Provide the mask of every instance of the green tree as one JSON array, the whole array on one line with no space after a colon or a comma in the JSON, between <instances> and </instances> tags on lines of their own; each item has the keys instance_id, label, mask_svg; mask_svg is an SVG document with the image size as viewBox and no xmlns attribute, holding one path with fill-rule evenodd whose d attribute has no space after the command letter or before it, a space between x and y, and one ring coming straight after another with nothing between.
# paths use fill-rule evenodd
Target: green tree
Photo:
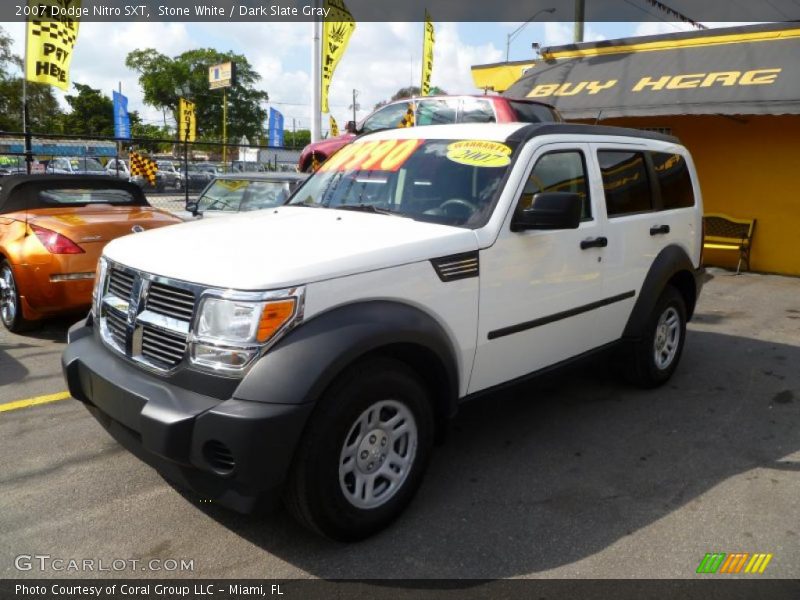
<instances>
[{"instance_id":1,"label":"green tree","mask_svg":"<svg viewBox=\"0 0 800 600\"><path fill-rule=\"evenodd\" d=\"M374 109L377 109L391 102L406 98L414 98L420 96L420 88L417 86L408 86L399 89L389 100L385 100L380 102L375 105ZM432 85L430 95L447 95L447 92L440 88Z\"/></svg>"},{"instance_id":2,"label":"green tree","mask_svg":"<svg viewBox=\"0 0 800 600\"><path fill-rule=\"evenodd\" d=\"M99 90L84 84L72 83L78 93L74 95L67 95L65 98L71 109L70 113L66 114L63 119L63 132L67 134L82 135L114 136L114 124L113 101Z\"/></svg>"},{"instance_id":3,"label":"green tree","mask_svg":"<svg viewBox=\"0 0 800 600\"><path fill-rule=\"evenodd\" d=\"M173 132L167 126L144 123L137 110L129 113L131 128L131 138L138 138L168 140L173 138Z\"/></svg>"},{"instance_id":4,"label":"green tree","mask_svg":"<svg viewBox=\"0 0 800 600\"><path fill-rule=\"evenodd\" d=\"M23 66L21 57L13 54L11 47L12 40L0 26L0 130L16 132L21 132L23 128L22 119L22 92L23 88L22 71ZM59 133L61 120L63 113L50 86L28 82L27 87L29 128L36 133Z\"/></svg>"},{"instance_id":5,"label":"green tree","mask_svg":"<svg viewBox=\"0 0 800 600\"><path fill-rule=\"evenodd\" d=\"M244 56L231 52L223 53L209 48L187 51L173 58L164 55L151 48L132 51L126 58L126 66L139 73L139 81L144 93L144 102L156 108L170 110L177 123L178 115L178 103L181 89L188 88L188 96L196 105L197 137L209 141L222 139L223 90L209 90L208 77L208 68L215 64L231 61L236 63L237 75L236 85L228 89L228 141L237 140L244 136L253 139L261 137L267 113L261 106L269 99L267 93L254 87L261 78Z\"/></svg>"},{"instance_id":6,"label":"green tree","mask_svg":"<svg viewBox=\"0 0 800 600\"><path fill-rule=\"evenodd\" d=\"M284 142L285 146L289 147L302 148L309 144L311 139L310 130L306 129L301 129L294 132L287 130L284 133Z\"/></svg>"}]
</instances>

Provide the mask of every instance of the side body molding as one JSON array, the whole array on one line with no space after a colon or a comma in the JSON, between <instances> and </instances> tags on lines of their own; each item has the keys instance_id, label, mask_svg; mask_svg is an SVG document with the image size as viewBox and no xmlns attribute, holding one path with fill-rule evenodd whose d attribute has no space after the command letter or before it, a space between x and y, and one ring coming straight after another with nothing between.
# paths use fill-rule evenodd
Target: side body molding
<instances>
[{"instance_id":1,"label":"side body molding","mask_svg":"<svg viewBox=\"0 0 800 600\"><path fill-rule=\"evenodd\" d=\"M636 338L640 337L642 330L666 285L677 275L686 274L680 281L686 282L691 280L691 297L687 299L688 319L692 317L697 291L694 280L694 274L696 270L685 250L678 245L669 245L661 250L652 264L645 279L633 309L623 332L623 338Z\"/></svg>"},{"instance_id":2,"label":"side body molding","mask_svg":"<svg viewBox=\"0 0 800 600\"><path fill-rule=\"evenodd\" d=\"M402 303L387 301L368 301L339 307L314 317L291 332L271 349L252 369L241 382L233 396L237 399L278 404L297 404L314 402L339 373L358 358L377 349L390 346L395 349L404 349L428 371L427 375L439 381L434 399L441 416L446 417L454 414L458 395L458 368L455 351L444 329L429 315L418 309Z\"/></svg>"}]
</instances>

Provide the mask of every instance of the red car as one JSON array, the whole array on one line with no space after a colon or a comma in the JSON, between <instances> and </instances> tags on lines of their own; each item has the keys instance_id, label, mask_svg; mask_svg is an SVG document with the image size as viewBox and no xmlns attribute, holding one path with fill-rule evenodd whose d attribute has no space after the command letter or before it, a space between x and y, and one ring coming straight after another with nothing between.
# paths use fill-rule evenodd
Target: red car
<instances>
[{"instance_id":1,"label":"red car","mask_svg":"<svg viewBox=\"0 0 800 600\"><path fill-rule=\"evenodd\" d=\"M491 95L466 95L462 96L431 96L397 100L379 108L357 125L352 120L346 124L346 134L309 144L302 151L299 161L299 171L306 172L313 170L314 162L320 164L357 135L382 129L399 127L404 121L410 104L414 106L415 125L431 125L457 123L559 122L564 121L555 108L545 103L524 99L515 99Z\"/></svg>"}]
</instances>

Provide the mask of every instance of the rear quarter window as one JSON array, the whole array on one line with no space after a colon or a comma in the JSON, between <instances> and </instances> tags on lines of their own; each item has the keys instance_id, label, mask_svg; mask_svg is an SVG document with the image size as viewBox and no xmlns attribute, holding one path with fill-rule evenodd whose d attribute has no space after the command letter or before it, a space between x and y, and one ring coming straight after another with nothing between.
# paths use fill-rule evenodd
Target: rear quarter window
<instances>
[{"instance_id":1,"label":"rear quarter window","mask_svg":"<svg viewBox=\"0 0 800 600\"><path fill-rule=\"evenodd\" d=\"M601 170L608 217L613 217L653 210L653 200L645 153L613 150L600 150L597 154Z\"/></svg>"},{"instance_id":2,"label":"rear quarter window","mask_svg":"<svg viewBox=\"0 0 800 600\"><path fill-rule=\"evenodd\" d=\"M515 101L511 100L508 103L516 115L516 120L520 122L532 123L563 122L559 113L550 107L539 104L527 102Z\"/></svg>"},{"instance_id":3,"label":"rear quarter window","mask_svg":"<svg viewBox=\"0 0 800 600\"><path fill-rule=\"evenodd\" d=\"M695 203L693 188L688 166L684 157L679 154L653 152L651 154L655 175L660 191L663 210L692 207Z\"/></svg>"}]
</instances>

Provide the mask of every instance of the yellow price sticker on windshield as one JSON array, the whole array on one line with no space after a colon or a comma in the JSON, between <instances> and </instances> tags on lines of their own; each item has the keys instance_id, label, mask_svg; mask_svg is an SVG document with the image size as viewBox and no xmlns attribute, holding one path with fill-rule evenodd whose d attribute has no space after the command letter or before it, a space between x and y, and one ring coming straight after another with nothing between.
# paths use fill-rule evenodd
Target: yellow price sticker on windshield
<instances>
[{"instance_id":1,"label":"yellow price sticker on windshield","mask_svg":"<svg viewBox=\"0 0 800 600\"><path fill-rule=\"evenodd\" d=\"M503 167L510 163L511 148L504 144L492 141L470 140L465 140L449 144L447 148L447 158L454 162L470 166L483 167Z\"/></svg>"},{"instance_id":2,"label":"yellow price sticker on windshield","mask_svg":"<svg viewBox=\"0 0 800 600\"><path fill-rule=\"evenodd\" d=\"M216 184L229 190L230 191L236 191L242 188L247 187L250 182L247 180L231 180L217 179Z\"/></svg>"}]
</instances>

